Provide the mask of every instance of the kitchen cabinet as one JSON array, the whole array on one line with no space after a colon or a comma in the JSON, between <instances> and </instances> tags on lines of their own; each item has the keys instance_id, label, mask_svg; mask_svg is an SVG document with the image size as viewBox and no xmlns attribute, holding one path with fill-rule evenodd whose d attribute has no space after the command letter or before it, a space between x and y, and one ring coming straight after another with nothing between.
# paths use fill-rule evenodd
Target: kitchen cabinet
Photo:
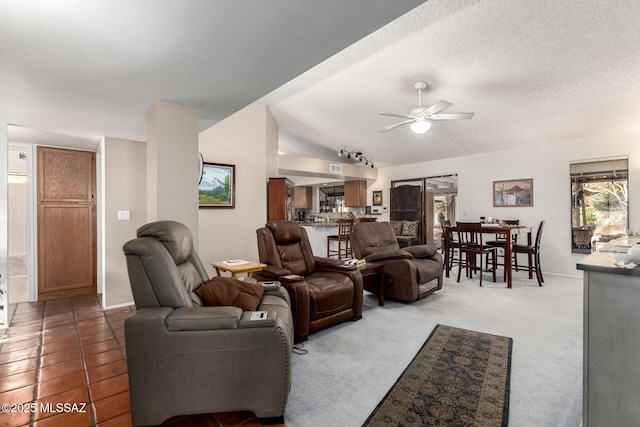
<instances>
[{"instance_id":1,"label":"kitchen cabinet","mask_svg":"<svg viewBox=\"0 0 640 427\"><path fill-rule=\"evenodd\" d=\"M294 183L286 178L269 178L268 187L268 221L277 220L294 220L294 214L293 193Z\"/></svg>"},{"instance_id":2,"label":"kitchen cabinet","mask_svg":"<svg viewBox=\"0 0 640 427\"><path fill-rule=\"evenodd\" d=\"M367 199L366 198L366 180L358 180L356 181L346 181L344 184L344 196L345 206L350 207L362 207L366 206Z\"/></svg>"},{"instance_id":3,"label":"kitchen cabinet","mask_svg":"<svg viewBox=\"0 0 640 427\"><path fill-rule=\"evenodd\" d=\"M312 209L312 187L306 186L295 186L294 189L294 207L297 209Z\"/></svg>"}]
</instances>

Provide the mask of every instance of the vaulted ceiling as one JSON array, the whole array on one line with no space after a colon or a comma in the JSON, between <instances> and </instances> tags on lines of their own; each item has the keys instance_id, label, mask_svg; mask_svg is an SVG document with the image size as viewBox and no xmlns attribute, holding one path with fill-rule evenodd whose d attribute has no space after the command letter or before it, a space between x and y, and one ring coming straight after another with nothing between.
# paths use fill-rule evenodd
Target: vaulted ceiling
<instances>
[{"instance_id":1,"label":"vaulted ceiling","mask_svg":"<svg viewBox=\"0 0 640 427\"><path fill-rule=\"evenodd\" d=\"M524 0L432 0L428 1L336 0L318 2L238 1L112 0L108 2L22 0L3 3L0 19L0 118L14 125L12 133L28 140L28 130L38 129L42 138L62 133L76 144L95 143L102 135L145 140L147 108L158 99L189 105L199 109L201 130L254 101L268 104L281 130L280 149L290 154L334 158L340 147L360 151L379 166L394 165L573 140L614 138L620 133L640 130L640 2L633 0L528 1ZM426 106L444 99L454 104L444 112L475 112L473 120L436 122L426 135L416 136L405 125L382 134L377 129L394 123L397 119L378 115L380 111L406 113L417 105L416 80L429 84L422 97Z\"/></svg>"},{"instance_id":2,"label":"vaulted ceiling","mask_svg":"<svg viewBox=\"0 0 640 427\"><path fill-rule=\"evenodd\" d=\"M146 140L146 111L158 99L191 106L199 110L201 130L225 118L420 4L425 0L326 0L315 2L271 0L118 0L100 1L68 0L62 1L19 0L2 2L0 17L0 120L10 122L10 140L59 144L67 141L71 146L94 148L102 136L108 136Z\"/></svg>"}]
</instances>

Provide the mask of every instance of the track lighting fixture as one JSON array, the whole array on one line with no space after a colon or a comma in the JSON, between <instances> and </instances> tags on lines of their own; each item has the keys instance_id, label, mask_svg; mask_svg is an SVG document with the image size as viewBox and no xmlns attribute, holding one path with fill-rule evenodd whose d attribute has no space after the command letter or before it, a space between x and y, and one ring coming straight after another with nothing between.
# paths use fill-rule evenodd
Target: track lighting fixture
<instances>
[{"instance_id":1,"label":"track lighting fixture","mask_svg":"<svg viewBox=\"0 0 640 427\"><path fill-rule=\"evenodd\" d=\"M365 164L365 166L369 166L374 169L374 162L370 159L363 155L363 153L359 151L355 151L349 150L345 147L338 152L338 156L345 156L349 159L353 158L352 157L360 162Z\"/></svg>"}]
</instances>

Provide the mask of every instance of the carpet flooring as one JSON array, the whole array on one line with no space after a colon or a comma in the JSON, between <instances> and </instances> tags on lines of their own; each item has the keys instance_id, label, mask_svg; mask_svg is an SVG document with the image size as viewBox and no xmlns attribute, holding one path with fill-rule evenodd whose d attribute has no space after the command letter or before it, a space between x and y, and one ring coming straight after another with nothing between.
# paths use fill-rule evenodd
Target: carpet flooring
<instances>
[{"instance_id":1,"label":"carpet flooring","mask_svg":"<svg viewBox=\"0 0 640 427\"><path fill-rule=\"evenodd\" d=\"M540 288L535 279L529 280L526 272L514 273L513 289L507 289L504 282L484 281L480 288L477 279L462 278L460 284L451 278L445 279L443 289L419 301L409 304L389 300L380 308L375 296L367 293L364 299L363 319L353 322L346 322L312 334L304 344L309 354L292 354L292 386L285 414L285 424L289 427L312 427L325 426L358 427L362 425L411 362L437 324L446 325L512 338L514 342L511 367L509 406L509 427L576 427L580 426L582 407L582 339L583 305L581 278L545 274L545 284Z\"/></svg>"},{"instance_id":2,"label":"carpet flooring","mask_svg":"<svg viewBox=\"0 0 640 427\"><path fill-rule=\"evenodd\" d=\"M509 384L512 342L510 338L442 325L438 324L410 364L364 424L368 427L415 426L507 426L508 420Z\"/></svg>"}]
</instances>

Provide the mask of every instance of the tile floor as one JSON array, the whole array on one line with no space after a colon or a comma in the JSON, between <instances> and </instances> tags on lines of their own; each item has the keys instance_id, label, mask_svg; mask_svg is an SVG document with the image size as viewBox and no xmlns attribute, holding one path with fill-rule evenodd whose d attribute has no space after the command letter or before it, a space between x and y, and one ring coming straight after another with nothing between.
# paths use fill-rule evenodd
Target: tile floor
<instances>
[{"instance_id":1,"label":"tile floor","mask_svg":"<svg viewBox=\"0 0 640 427\"><path fill-rule=\"evenodd\" d=\"M0 404L13 404L13 410L23 409L23 412L0 411L0 426L69 426L91 426L106 427L131 425L124 333L124 319L134 312L133 306L102 311L99 294L44 302L9 304L10 328L0 330ZM175 417L165 422L163 426L179 427L196 426L226 427L231 426L255 427L263 424L250 412L230 413Z\"/></svg>"}]
</instances>

